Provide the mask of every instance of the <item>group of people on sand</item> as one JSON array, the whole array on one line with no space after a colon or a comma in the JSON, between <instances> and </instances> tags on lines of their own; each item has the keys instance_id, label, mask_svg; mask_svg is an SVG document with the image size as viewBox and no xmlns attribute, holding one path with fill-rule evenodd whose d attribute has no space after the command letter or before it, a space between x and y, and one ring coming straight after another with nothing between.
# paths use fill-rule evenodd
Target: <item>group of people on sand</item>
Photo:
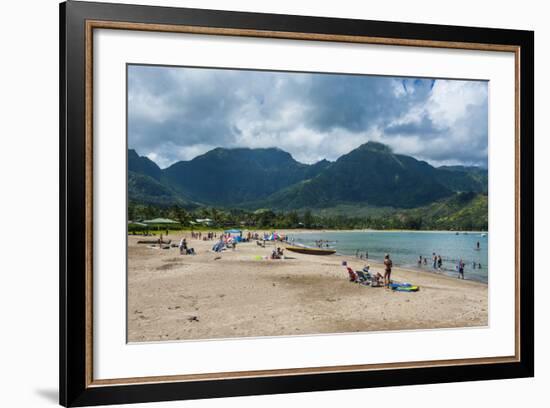
<instances>
[{"instance_id":1,"label":"group of people on sand","mask_svg":"<svg viewBox=\"0 0 550 408\"><path fill-rule=\"evenodd\" d=\"M203 234L201 231L195 232L196 231L191 231L191 238L194 239L202 240L204 241L213 240L217 238L217 233L213 232L207 232Z\"/></svg>"},{"instance_id":2,"label":"group of people on sand","mask_svg":"<svg viewBox=\"0 0 550 408\"><path fill-rule=\"evenodd\" d=\"M219 234L219 239L214 245L211 249L215 252L220 252L226 249L231 248L232 250L236 250L238 242L238 240L230 234L229 233Z\"/></svg>"},{"instance_id":3,"label":"group of people on sand","mask_svg":"<svg viewBox=\"0 0 550 408\"><path fill-rule=\"evenodd\" d=\"M270 259L283 259L284 257L284 249L279 247L278 246L275 250L274 248L271 254Z\"/></svg>"},{"instance_id":4,"label":"group of people on sand","mask_svg":"<svg viewBox=\"0 0 550 408\"><path fill-rule=\"evenodd\" d=\"M364 283L368 278L370 281L370 286L375 287L379 287L383 286L389 288L391 281L391 275L393 264L389 254L385 254L384 259L384 275L378 272L370 273L370 265L365 266L362 271L356 271L351 268L346 261L343 261L342 264L347 270L350 282L359 283Z\"/></svg>"}]
</instances>

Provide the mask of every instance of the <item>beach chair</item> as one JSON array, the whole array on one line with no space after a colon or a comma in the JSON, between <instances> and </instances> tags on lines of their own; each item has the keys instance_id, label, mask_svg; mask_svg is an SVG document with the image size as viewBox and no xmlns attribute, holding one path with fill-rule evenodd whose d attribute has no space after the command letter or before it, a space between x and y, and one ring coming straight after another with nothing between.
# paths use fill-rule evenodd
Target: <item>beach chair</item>
<instances>
[{"instance_id":1,"label":"beach chair","mask_svg":"<svg viewBox=\"0 0 550 408\"><path fill-rule=\"evenodd\" d=\"M356 275L357 273L359 283L370 285L372 281L372 277L369 272L359 271L355 271Z\"/></svg>"}]
</instances>

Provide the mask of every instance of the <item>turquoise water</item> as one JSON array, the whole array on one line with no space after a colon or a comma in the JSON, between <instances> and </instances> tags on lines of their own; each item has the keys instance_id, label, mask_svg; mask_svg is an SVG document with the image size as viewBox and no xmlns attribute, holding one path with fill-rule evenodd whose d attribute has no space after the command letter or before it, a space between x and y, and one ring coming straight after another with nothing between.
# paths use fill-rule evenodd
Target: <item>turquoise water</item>
<instances>
[{"instance_id":1,"label":"turquoise water","mask_svg":"<svg viewBox=\"0 0 550 408\"><path fill-rule=\"evenodd\" d=\"M369 259L382 262L385 253L389 253L394 265L410 268L418 268L428 271L433 271L432 262L432 252L442 256L442 272L451 276L457 276L457 264L461 258L465 264L464 274L466 279L488 282L488 236L478 232L460 232L457 236L456 232L413 232L353 231L351 232L330 232L300 233L290 234L289 238L295 242L303 245L316 247L315 240L327 240L329 246L337 250L337 253L353 258L361 253L364 257L367 250ZM427 258L427 264L419 267L417 263L420 255ZM478 241L481 249L476 250ZM476 263L475 270L472 264Z\"/></svg>"}]
</instances>

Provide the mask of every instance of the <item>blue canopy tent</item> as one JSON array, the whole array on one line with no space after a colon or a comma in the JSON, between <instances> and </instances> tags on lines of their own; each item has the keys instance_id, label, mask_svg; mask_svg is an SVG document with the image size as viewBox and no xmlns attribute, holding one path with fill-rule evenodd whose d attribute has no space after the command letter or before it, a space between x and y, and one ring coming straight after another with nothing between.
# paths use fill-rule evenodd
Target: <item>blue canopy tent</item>
<instances>
[{"instance_id":1,"label":"blue canopy tent","mask_svg":"<svg viewBox=\"0 0 550 408\"><path fill-rule=\"evenodd\" d=\"M242 231L238 229L231 229L223 231L225 232L223 233L228 234L232 235L234 240L238 242L241 242L242 238Z\"/></svg>"}]
</instances>

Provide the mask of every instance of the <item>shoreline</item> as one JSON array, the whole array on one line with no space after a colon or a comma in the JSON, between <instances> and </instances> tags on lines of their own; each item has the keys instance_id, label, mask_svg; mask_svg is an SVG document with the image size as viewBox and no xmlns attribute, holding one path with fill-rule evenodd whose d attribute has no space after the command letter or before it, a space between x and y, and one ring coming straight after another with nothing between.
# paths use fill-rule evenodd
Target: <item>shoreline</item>
<instances>
[{"instance_id":1,"label":"shoreline","mask_svg":"<svg viewBox=\"0 0 550 408\"><path fill-rule=\"evenodd\" d=\"M413 272L420 272L453 278L453 274L457 275L458 271L448 270L435 270L429 267L429 264L424 267L417 267L406 264L396 263L394 259L394 267L398 267ZM440 233L454 233L457 231L419 231L397 230L340 230L336 231L324 230L307 230L307 232L297 232L297 234L301 234L310 232L313 233L340 232L348 233L349 232L372 232L376 233L381 232L406 232L425 233L429 232ZM382 266L383 262L383 259L371 258L363 259L360 261L367 263L373 263L375 262ZM466 277L464 280L477 282L488 285L488 275L486 282L481 278L476 279L474 274L474 278L470 277ZM335 255L360 260L353 253L347 254L336 251ZM479 232L472 232L473 235ZM483 231L478 233L483 234Z\"/></svg>"}]
</instances>

